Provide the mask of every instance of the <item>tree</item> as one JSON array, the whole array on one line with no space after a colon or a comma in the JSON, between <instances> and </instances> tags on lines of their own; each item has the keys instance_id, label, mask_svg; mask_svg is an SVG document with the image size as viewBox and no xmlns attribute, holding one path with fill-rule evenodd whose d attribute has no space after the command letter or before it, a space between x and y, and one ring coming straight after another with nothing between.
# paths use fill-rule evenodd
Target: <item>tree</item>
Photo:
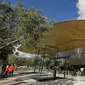
<instances>
[{"instance_id":1,"label":"tree","mask_svg":"<svg viewBox=\"0 0 85 85\"><path fill-rule=\"evenodd\" d=\"M14 54L15 55L9 55L8 60L9 65L10 64L14 64L18 66L23 66L21 65L30 66L34 66L36 62L36 57L26 58L25 57Z\"/></svg>"},{"instance_id":2,"label":"tree","mask_svg":"<svg viewBox=\"0 0 85 85\"><path fill-rule=\"evenodd\" d=\"M10 4L1 4L1 14L0 12L1 16L1 25L0 23L1 27L0 28L4 30L1 30L1 37L0 35L2 42L3 40L7 41L8 43L8 39L17 40L22 41L22 44L29 45L27 46L31 45L35 47L36 45L36 43L40 37L42 37L43 32L45 32L52 24L52 22L48 21L46 18L41 15L42 11L34 8L23 8L23 5L20 1L17 6L13 6L15 7L8 5ZM4 33L4 36L2 36L3 35ZM4 39L2 38L4 37Z\"/></svg>"},{"instance_id":3,"label":"tree","mask_svg":"<svg viewBox=\"0 0 85 85\"><path fill-rule=\"evenodd\" d=\"M12 28L16 27L14 25L15 21L14 23L15 18L13 14L13 10L10 8L9 4L0 4L0 46L1 46L7 43L15 38L15 29Z\"/></svg>"},{"instance_id":4,"label":"tree","mask_svg":"<svg viewBox=\"0 0 85 85\"><path fill-rule=\"evenodd\" d=\"M14 13L11 7L10 8L10 4L6 3L0 3L0 59L4 59L3 60L4 63L6 61L7 63L7 56L11 53L13 53L14 47L13 48L13 43L9 44L9 42L13 42L13 40L16 40L16 36L14 26L15 28L15 20Z\"/></svg>"},{"instance_id":5,"label":"tree","mask_svg":"<svg viewBox=\"0 0 85 85\"><path fill-rule=\"evenodd\" d=\"M51 65L51 59L50 61L49 59L45 61L46 68L49 68Z\"/></svg>"},{"instance_id":6,"label":"tree","mask_svg":"<svg viewBox=\"0 0 85 85\"><path fill-rule=\"evenodd\" d=\"M15 7L15 12L17 15L17 20L18 18L17 23L19 23L18 26L18 30L22 36L22 43L26 45L27 46L34 47L35 49L39 38L42 37L43 31L44 33L47 29L48 31L49 26L52 26L49 24L51 24L46 18L41 15L42 11L43 10L39 10L34 8L28 8L24 9L23 6L24 5L20 2L19 2L17 7Z\"/></svg>"},{"instance_id":7,"label":"tree","mask_svg":"<svg viewBox=\"0 0 85 85\"><path fill-rule=\"evenodd\" d=\"M18 3L16 6L9 5L11 4L0 3L0 47L1 53L3 52L2 49L7 49L9 46L9 48L13 48L13 44L14 45L17 43L27 46L31 47L32 48L36 48L37 50L37 43L39 38L43 36L43 33L49 29L52 25L53 24L52 21L51 21L47 19L43 16L42 15L42 10L40 10L33 8L25 8L23 7L23 3L19 2ZM8 56L9 53L8 51L8 54L4 55L7 56ZM11 49L13 51L10 51L10 52L14 51Z\"/></svg>"},{"instance_id":8,"label":"tree","mask_svg":"<svg viewBox=\"0 0 85 85\"><path fill-rule=\"evenodd\" d=\"M9 65L10 64L14 64L18 66L27 65L27 61L26 63L27 60L28 59L18 55L9 55L8 60Z\"/></svg>"}]
</instances>

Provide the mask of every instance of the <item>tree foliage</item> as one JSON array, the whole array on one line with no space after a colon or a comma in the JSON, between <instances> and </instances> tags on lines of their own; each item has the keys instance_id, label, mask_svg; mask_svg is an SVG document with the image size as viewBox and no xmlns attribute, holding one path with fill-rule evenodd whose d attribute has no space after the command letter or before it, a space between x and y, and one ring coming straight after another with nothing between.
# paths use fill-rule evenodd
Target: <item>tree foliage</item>
<instances>
[{"instance_id":1,"label":"tree foliage","mask_svg":"<svg viewBox=\"0 0 85 85\"><path fill-rule=\"evenodd\" d=\"M35 8L25 8L23 7L23 3L19 2L18 3L16 6L13 6L9 4L3 4L5 3L1 4L0 2L0 45L3 45L3 41L4 43L5 44L11 41L19 39L22 41L22 45L23 44L29 45L29 43L32 43L30 44L35 46L35 41L36 43L41 36L42 38L43 32L46 32L44 31L48 30L48 28L52 26L52 22L48 20L43 16L42 15L42 10L39 10Z\"/></svg>"},{"instance_id":2,"label":"tree foliage","mask_svg":"<svg viewBox=\"0 0 85 85\"><path fill-rule=\"evenodd\" d=\"M1 46L13 40L15 35L15 31L14 27L15 23L14 25L15 21L14 23L15 17L14 19L13 11L10 7L9 4L0 4L0 46Z\"/></svg>"},{"instance_id":3,"label":"tree foliage","mask_svg":"<svg viewBox=\"0 0 85 85\"><path fill-rule=\"evenodd\" d=\"M17 55L9 55L8 60L9 65L10 64L14 64L18 66L24 66L22 65L29 66L34 66L36 62L36 57L27 58Z\"/></svg>"},{"instance_id":4,"label":"tree foliage","mask_svg":"<svg viewBox=\"0 0 85 85\"><path fill-rule=\"evenodd\" d=\"M23 3L19 2L17 6L18 7L14 7L17 18L17 23L18 23L17 27L18 29L17 30L20 35L19 35L22 39L22 43L26 45L27 46L36 47L36 44L38 43L36 43L41 36L42 38L43 31L44 33L47 29L48 31L48 28L53 24L47 20L43 15L42 17L42 10L39 10L35 8L23 8Z\"/></svg>"},{"instance_id":5,"label":"tree foliage","mask_svg":"<svg viewBox=\"0 0 85 85\"><path fill-rule=\"evenodd\" d=\"M5 49L12 48L12 49L11 49L12 51L9 51L8 50L8 54L4 55L6 56L13 51L13 44L14 46L17 43L19 43L23 45L28 46L32 48L37 48L37 43L39 38L42 37L44 32L47 31L52 25L53 23L54 22L47 19L45 18L47 17L42 16L42 10L41 10L34 8L24 8L24 7L23 3L19 2L18 3L16 6L14 6L8 3L0 3L0 47L1 53L0 55L3 56L2 53L4 48Z\"/></svg>"},{"instance_id":6,"label":"tree foliage","mask_svg":"<svg viewBox=\"0 0 85 85\"><path fill-rule=\"evenodd\" d=\"M14 64L18 66L26 65L26 58L18 56L19 55L9 55L8 60L9 65L10 64Z\"/></svg>"}]
</instances>

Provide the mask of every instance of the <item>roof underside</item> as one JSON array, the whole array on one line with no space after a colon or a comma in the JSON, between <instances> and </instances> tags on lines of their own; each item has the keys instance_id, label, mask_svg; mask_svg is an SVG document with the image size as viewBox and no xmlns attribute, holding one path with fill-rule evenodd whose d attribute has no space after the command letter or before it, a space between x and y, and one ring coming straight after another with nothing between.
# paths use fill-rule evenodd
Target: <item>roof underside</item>
<instances>
[{"instance_id":1,"label":"roof underside","mask_svg":"<svg viewBox=\"0 0 85 85\"><path fill-rule=\"evenodd\" d=\"M40 42L38 44L39 47L45 47L45 45L55 46L59 48L59 51L63 51L70 50L74 48L85 47L85 20L75 20L71 21L66 21L57 23L53 25L53 28L52 28L45 34L43 38L39 40ZM28 51L30 50L26 51L23 52L27 52L30 53L31 52L32 54L32 51ZM22 51L24 50L22 49L21 49Z\"/></svg>"}]
</instances>

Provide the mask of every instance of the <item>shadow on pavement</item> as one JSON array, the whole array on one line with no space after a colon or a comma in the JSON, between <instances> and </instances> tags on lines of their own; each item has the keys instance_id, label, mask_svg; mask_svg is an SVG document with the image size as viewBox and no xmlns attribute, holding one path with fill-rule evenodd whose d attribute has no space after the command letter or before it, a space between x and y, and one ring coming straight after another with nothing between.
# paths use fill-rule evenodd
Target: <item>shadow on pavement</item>
<instances>
[{"instance_id":1,"label":"shadow on pavement","mask_svg":"<svg viewBox=\"0 0 85 85\"><path fill-rule=\"evenodd\" d=\"M31 79L33 79L37 80L39 82L49 81L54 80L54 78L50 76L36 76ZM62 77L56 77L56 79L65 79Z\"/></svg>"},{"instance_id":2,"label":"shadow on pavement","mask_svg":"<svg viewBox=\"0 0 85 85\"><path fill-rule=\"evenodd\" d=\"M19 74L37 74L37 72L19 72Z\"/></svg>"}]
</instances>

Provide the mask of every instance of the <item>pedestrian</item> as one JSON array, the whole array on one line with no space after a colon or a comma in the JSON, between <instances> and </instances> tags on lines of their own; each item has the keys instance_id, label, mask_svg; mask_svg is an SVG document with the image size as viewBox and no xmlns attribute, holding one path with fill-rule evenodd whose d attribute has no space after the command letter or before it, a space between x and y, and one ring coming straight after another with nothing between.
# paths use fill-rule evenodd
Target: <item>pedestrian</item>
<instances>
[{"instance_id":1,"label":"pedestrian","mask_svg":"<svg viewBox=\"0 0 85 85\"><path fill-rule=\"evenodd\" d=\"M8 75L9 69L9 65L6 66L6 70L5 77L9 76Z\"/></svg>"},{"instance_id":2,"label":"pedestrian","mask_svg":"<svg viewBox=\"0 0 85 85\"><path fill-rule=\"evenodd\" d=\"M14 64L11 64L9 67L9 77L12 77L13 75L14 68Z\"/></svg>"},{"instance_id":3,"label":"pedestrian","mask_svg":"<svg viewBox=\"0 0 85 85\"><path fill-rule=\"evenodd\" d=\"M13 78L13 73L15 68L14 64L12 64L12 76Z\"/></svg>"},{"instance_id":4,"label":"pedestrian","mask_svg":"<svg viewBox=\"0 0 85 85\"><path fill-rule=\"evenodd\" d=\"M8 65L4 64L2 66L1 76L4 77L5 77L5 71L6 73L5 69L6 71L6 66Z\"/></svg>"}]
</instances>

